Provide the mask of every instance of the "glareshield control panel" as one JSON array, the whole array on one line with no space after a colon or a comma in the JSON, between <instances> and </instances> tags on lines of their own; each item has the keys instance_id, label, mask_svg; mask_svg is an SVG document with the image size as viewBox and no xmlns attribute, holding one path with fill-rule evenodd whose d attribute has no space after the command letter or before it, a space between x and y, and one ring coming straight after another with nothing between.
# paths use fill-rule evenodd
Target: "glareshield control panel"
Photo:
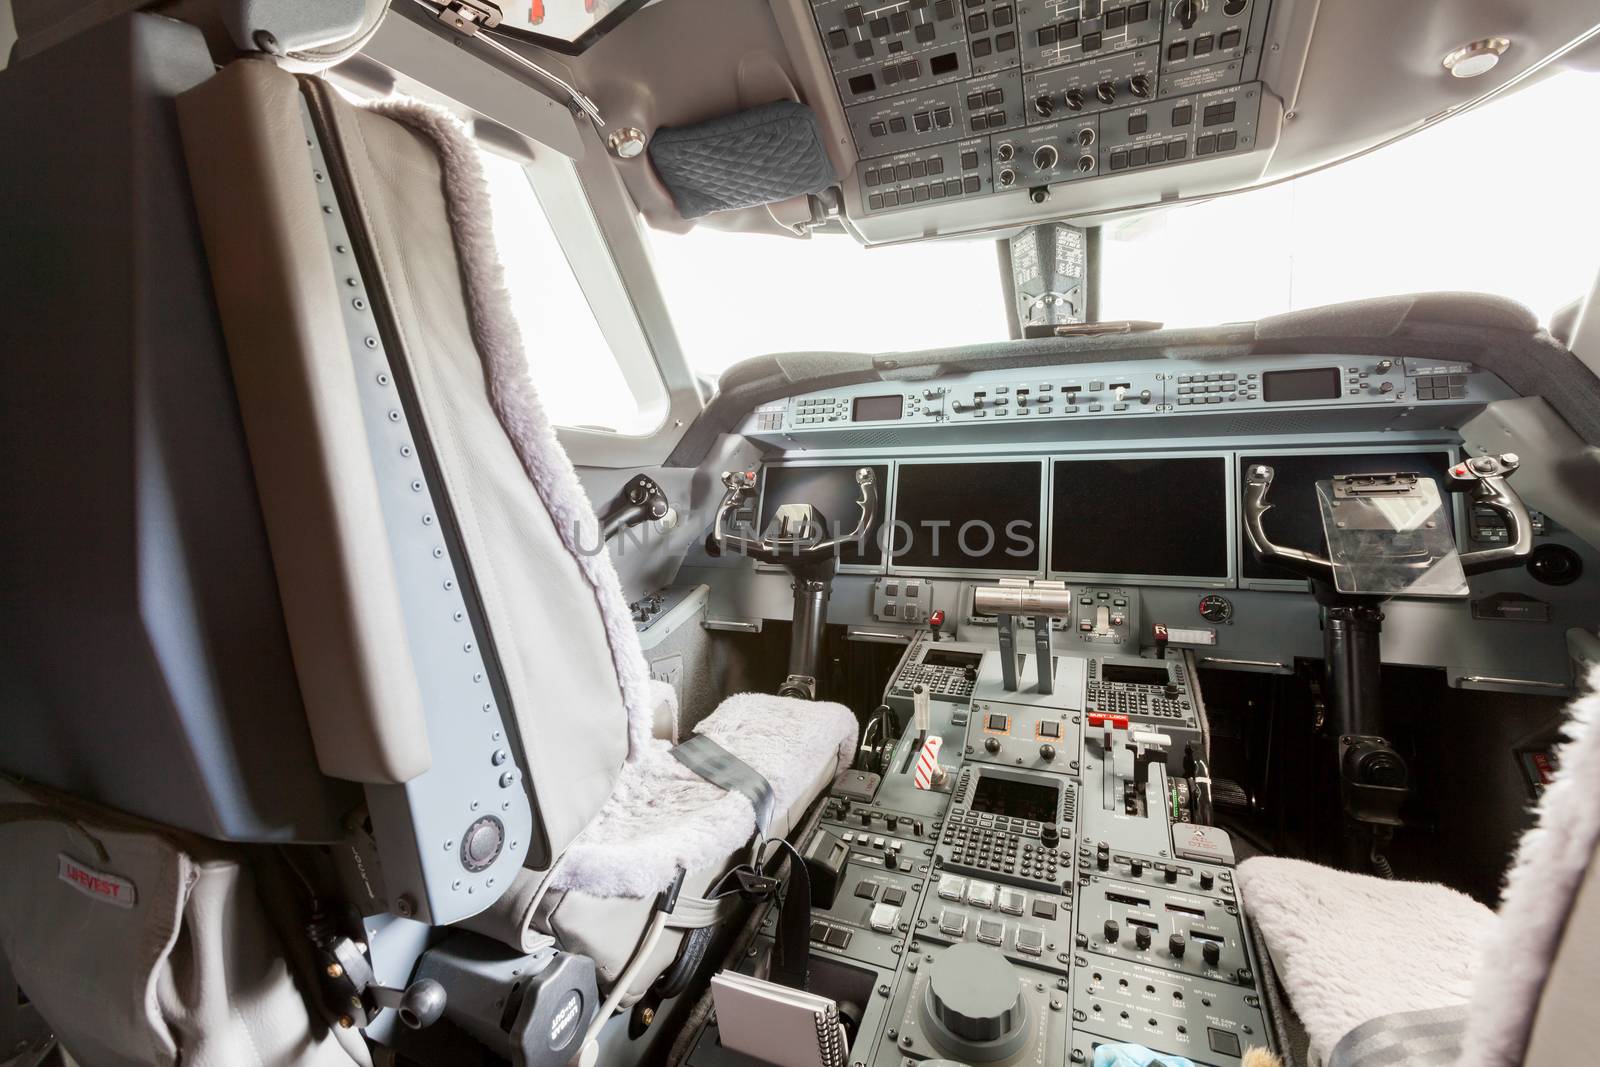
<instances>
[{"instance_id":1,"label":"glareshield control panel","mask_svg":"<svg viewBox=\"0 0 1600 1067\"><path fill-rule=\"evenodd\" d=\"M1496 378L1467 364L1367 356L1288 356L1212 361L1153 361L987 372L945 377L913 389L865 384L794 397L759 408L745 432L755 435L780 430L792 435L857 430L866 427L933 427L978 426L1026 420L1032 423L1181 416L1326 409L1443 408L1450 404L1478 404L1515 395Z\"/></svg>"}]
</instances>

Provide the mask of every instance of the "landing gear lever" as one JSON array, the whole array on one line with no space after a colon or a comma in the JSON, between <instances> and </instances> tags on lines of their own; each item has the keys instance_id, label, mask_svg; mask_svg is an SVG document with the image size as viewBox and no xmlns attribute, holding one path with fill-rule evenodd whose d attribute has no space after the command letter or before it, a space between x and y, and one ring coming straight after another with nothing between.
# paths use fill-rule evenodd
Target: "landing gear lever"
<instances>
[{"instance_id":1,"label":"landing gear lever","mask_svg":"<svg viewBox=\"0 0 1600 1067\"><path fill-rule=\"evenodd\" d=\"M1382 734L1380 693L1382 604L1394 594L1339 591L1333 561L1321 555L1272 543L1265 530L1264 519L1273 506L1266 501L1275 473L1269 465L1252 465L1246 473L1243 520L1247 540L1258 558L1305 576L1323 612L1324 656L1331 731L1336 738L1342 805L1347 822L1345 865L1358 869L1369 862L1382 874L1390 871L1378 848L1401 823L1400 810L1408 791L1408 772L1403 758ZM1509 453L1463 460L1449 470L1449 491L1472 493L1474 503L1488 505L1503 517L1508 534L1504 546L1458 554L1461 570L1467 575L1518 565L1532 553L1532 527L1527 510L1506 479L1518 469L1518 456ZM1375 492L1400 493L1399 487L1418 482L1415 475L1366 475ZM1360 492L1349 488L1357 479L1340 477L1347 503ZM1371 837L1370 847L1362 847L1363 839Z\"/></svg>"},{"instance_id":2,"label":"landing gear lever","mask_svg":"<svg viewBox=\"0 0 1600 1067\"><path fill-rule=\"evenodd\" d=\"M751 537L758 531L733 529L733 517L755 494L758 485L756 471L723 472L722 479L726 491L718 508L707 548L715 555L734 553L786 568L793 580L794 604L788 675L778 695L816 699L818 670L832 580L837 568L839 547L863 541L872 527L878 512L878 493L874 471L864 466L856 470L858 519L852 531L830 537L826 518L811 504L782 504L776 511L772 530Z\"/></svg>"}]
</instances>

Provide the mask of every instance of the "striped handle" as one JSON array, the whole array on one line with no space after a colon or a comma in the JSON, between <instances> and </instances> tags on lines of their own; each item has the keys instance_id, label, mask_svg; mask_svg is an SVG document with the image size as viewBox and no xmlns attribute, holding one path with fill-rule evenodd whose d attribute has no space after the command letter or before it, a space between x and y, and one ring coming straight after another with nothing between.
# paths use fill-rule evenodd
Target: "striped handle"
<instances>
[{"instance_id":1,"label":"striped handle","mask_svg":"<svg viewBox=\"0 0 1600 1067\"><path fill-rule=\"evenodd\" d=\"M937 736L931 736L924 740L913 771L913 782L916 788L925 790L931 788L937 774L939 753L942 745L942 739Z\"/></svg>"}]
</instances>

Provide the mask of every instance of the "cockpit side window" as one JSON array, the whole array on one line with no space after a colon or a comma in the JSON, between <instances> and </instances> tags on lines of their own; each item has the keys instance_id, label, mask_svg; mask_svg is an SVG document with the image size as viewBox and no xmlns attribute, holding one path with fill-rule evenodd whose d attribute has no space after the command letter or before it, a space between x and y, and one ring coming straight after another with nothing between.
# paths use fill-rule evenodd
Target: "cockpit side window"
<instances>
[{"instance_id":1,"label":"cockpit side window","mask_svg":"<svg viewBox=\"0 0 1600 1067\"><path fill-rule=\"evenodd\" d=\"M661 423L667 408L666 390L629 304L613 298L618 287L615 268L595 226L569 160L553 152L540 154L531 162L486 151L481 154L490 196L495 237L514 311L522 331L529 372L554 424L629 435L647 435Z\"/></svg>"}]
</instances>

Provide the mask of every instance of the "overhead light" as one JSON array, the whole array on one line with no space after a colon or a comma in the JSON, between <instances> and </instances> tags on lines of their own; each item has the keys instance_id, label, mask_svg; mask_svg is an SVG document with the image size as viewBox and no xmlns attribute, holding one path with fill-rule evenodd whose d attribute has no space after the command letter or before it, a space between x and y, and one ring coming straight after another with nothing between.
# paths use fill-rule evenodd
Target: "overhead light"
<instances>
[{"instance_id":1,"label":"overhead light","mask_svg":"<svg viewBox=\"0 0 1600 1067\"><path fill-rule=\"evenodd\" d=\"M619 158L628 159L638 156L646 147L646 138L642 131L632 126L615 130L608 136L608 146Z\"/></svg>"},{"instance_id":2,"label":"overhead light","mask_svg":"<svg viewBox=\"0 0 1600 1067\"><path fill-rule=\"evenodd\" d=\"M1453 50L1444 56L1442 62L1444 67L1454 77L1463 79L1475 77L1487 73L1496 66L1500 58L1511 45L1510 39L1502 36L1494 36L1471 42Z\"/></svg>"}]
</instances>

